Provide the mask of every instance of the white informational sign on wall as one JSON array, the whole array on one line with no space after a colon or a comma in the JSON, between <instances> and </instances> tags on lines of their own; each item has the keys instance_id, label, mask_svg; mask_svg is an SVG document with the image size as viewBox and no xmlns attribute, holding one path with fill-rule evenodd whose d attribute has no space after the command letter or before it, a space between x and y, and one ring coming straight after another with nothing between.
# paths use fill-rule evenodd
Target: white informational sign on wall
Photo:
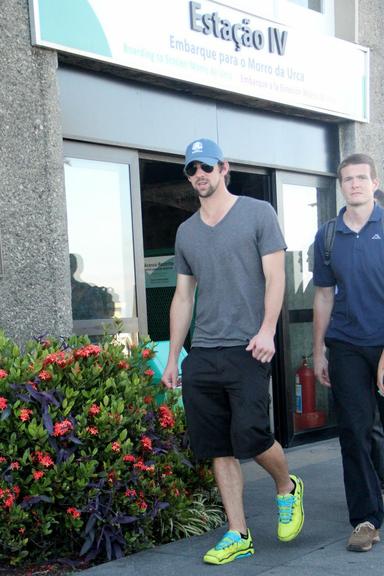
<instances>
[{"instance_id":1,"label":"white informational sign on wall","mask_svg":"<svg viewBox=\"0 0 384 576\"><path fill-rule=\"evenodd\" d=\"M291 28L211 0L189 1L117 0L30 0L33 44L116 64L128 68L242 95L358 121L368 121L369 53L367 48L335 38Z\"/></svg>"},{"instance_id":2,"label":"white informational sign on wall","mask_svg":"<svg viewBox=\"0 0 384 576\"><path fill-rule=\"evenodd\" d=\"M176 287L176 278L175 261L174 256L168 256L160 256L146 257L144 261L145 271L145 288L153 288Z\"/></svg>"}]
</instances>

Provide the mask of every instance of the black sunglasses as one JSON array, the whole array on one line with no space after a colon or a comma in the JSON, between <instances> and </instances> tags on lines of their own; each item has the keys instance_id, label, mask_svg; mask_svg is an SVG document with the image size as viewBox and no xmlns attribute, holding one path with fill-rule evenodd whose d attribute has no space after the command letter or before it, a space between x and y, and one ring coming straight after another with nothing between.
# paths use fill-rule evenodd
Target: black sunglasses
<instances>
[{"instance_id":1,"label":"black sunglasses","mask_svg":"<svg viewBox=\"0 0 384 576\"><path fill-rule=\"evenodd\" d=\"M184 170L185 174L190 177L194 176L196 174L197 170L199 167L206 173L212 173L214 169L214 166L209 165L205 163L199 163L198 165L194 162L192 162L187 165Z\"/></svg>"}]
</instances>

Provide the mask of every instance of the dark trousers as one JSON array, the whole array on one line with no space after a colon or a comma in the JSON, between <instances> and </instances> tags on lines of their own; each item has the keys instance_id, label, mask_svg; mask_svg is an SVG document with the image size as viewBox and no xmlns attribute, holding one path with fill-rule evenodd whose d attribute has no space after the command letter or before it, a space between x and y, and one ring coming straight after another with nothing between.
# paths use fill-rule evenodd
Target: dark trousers
<instances>
[{"instance_id":1,"label":"dark trousers","mask_svg":"<svg viewBox=\"0 0 384 576\"><path fill-rule=\"evenodd\" d=\"M334 340L327 340L326 344L329 349L329 371L332 393L334 398L336 415L338 422L344 474L344 482L350 521L353 526L365 521L370 521L377 529L381 526L384 516L382 495L379 479L372 461L372 432L377 400L381 414L384 414L384 401L377 393L375 384L377 367L383 347L360 347Z\"/></svg>"},{"instance_id":2,"label":"dark trousers","mask_svg":"<svg viewBox=\"0 0 384 576\"><path fill-rule=\"evenodd\" d=\"M384 487L384 432L382 423L379 412L380 411L376 410L375 417L372 434L372 448L371 455L375 469L378 475L381 485L382 491Z\"/></svg>"}]
</instances>

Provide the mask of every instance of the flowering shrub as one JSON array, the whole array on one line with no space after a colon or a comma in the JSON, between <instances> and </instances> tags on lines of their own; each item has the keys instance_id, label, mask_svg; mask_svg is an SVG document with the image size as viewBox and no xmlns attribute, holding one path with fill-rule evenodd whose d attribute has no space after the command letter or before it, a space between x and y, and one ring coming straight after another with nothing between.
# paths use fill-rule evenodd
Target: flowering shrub
<instances>
[{"instance_id":1,"label":"flowering shrub","mask_svg":"<svg viewBox=\"0 0 384 576\"><path fill-rule=\"evenodd\" d=\"M0 332L0 561L13 564L66 557L101 561L111 559L189 534L200 533L223 522L223 514L213 484L212 474L207 466L194 463L185 441L184 411L178 406L176 393L162 394L151 382L153 373L148 363L155 353L153 345L147 340L127 351L112 338L107 338L99 345L93 344L86 338L71 337L68 342L44 338L28 343L24 353ZM212 511L212 523L206 516L207 505ZM160 406L155 397L162 398Z\"/></svg>"}]
</instances>

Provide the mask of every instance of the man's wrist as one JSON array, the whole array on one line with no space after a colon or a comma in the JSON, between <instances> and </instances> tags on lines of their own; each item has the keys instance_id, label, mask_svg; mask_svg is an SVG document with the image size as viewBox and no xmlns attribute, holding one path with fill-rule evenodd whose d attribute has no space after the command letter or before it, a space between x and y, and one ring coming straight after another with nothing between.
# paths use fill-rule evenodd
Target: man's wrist
<instances>
[{"instance_id":1,"label":"man's wrist","mask_svg":"<svg viewBox=\"0 0 384 576\"><path fill-rule=\"evenodd\" d=\"M322 357L324 355L325 351L325 345L320 346L322 347L315 347L313 350L313 356L314 358L318 357Z\"/></svg>"},{"instance_id":2,"label":"man's wrist","mask_svg":"<svg viewBox=\"0 0 384 576\"><path fill-rule=\"evenodd\" d=\"M276 331L276 326L261 325L260 330L259 330L258 334L262 334L268 336L272 338L274 338Z\"/></svg>"}]
</instances>

